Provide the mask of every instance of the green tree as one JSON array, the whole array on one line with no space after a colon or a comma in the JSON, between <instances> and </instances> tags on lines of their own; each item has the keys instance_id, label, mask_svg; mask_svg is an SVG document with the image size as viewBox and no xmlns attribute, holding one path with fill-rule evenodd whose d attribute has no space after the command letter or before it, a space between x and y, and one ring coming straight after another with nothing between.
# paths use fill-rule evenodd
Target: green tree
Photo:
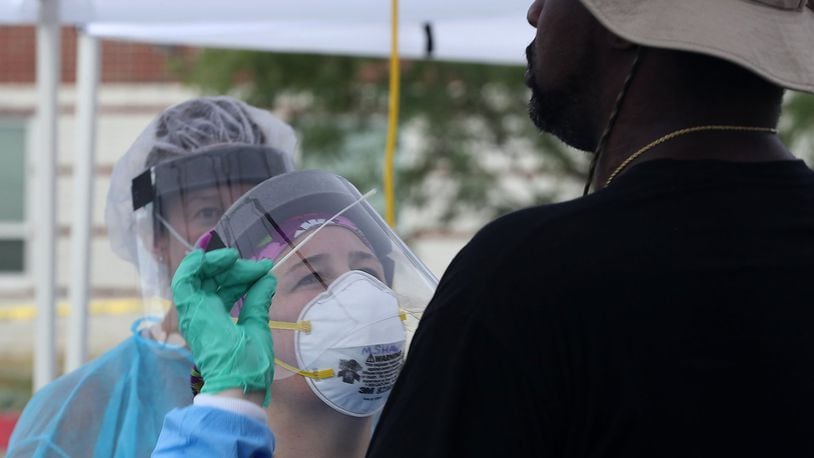
<instances>
[{"instance_id":1,"label":"green tree","mask_svg":"<svg viewBox=\"0 0 814 458\"><path fill-rule=\"evenodd\" d=\"M799 93L792 93L787 97L784 109L784 116L781 122L781 135L784 140L798 156L808 161L809 165L814 164L814 95Z\"/></svg>"},{"instance_id":2,"label":"green tree","mask_svg":"<svg viewBox=\"0 0 814 458\"><path fill-rule=\"evenodd\" d=\"M561 180L583 181L586 161L549 136L540 136L527 118L528 91L522 83L524 68L518 67L405 60L402 64L401 131L397 153L396 186L399 209L425 209L421 228L442 228L465 216L483 221L505 212L531 204L548 202L557 197L559 187L541 178L547 176ZM380 59L269 53L248 51L205 50L179 67L185 80L206 92L233 93L258 106L283 108L283 115L301 134L302 166L331 169L347 177L362 190L375 186L381 187L388 97L388 61Z\"/></svg>"}]
</instances>

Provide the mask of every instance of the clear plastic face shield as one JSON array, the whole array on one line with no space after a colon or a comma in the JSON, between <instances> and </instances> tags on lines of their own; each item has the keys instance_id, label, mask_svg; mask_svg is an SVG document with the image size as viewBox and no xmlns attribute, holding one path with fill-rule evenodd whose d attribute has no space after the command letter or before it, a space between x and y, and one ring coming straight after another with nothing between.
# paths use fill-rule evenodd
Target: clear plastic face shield
<instances>
[{"instance_id":1,"label":"clear plastic face shield","mask_svg":"<svg viewBox=\"0 0 814 458\"><path fill-rule=\"evenodd\" d=\"M290 155L269 147L233 144L208 147L188 156L162 163L147 170L132 180L132 197L138 234L137 261L145 315L162 317L171 307L169 286L173 274L183 258L193 247L196 240L213 228L224 213L236 200L257 184L270 177L293 170Z\"/></svg>"},{"instance_id":2,"label":"clear plastic face shield","mask_svg":"<svg viewBox=\"0 0 814 458\"><path fill-rule=\"evenodd\" d=\"M275 263L272 273L278 278L278 286L270 308L270 319L276 359L274 399L288 396L289 379L297 379L310 387L309 399L325 404L346 415L366 418L380 410L396 380L413 332L437 285L437 280L392 231L358 191L343 178L326 172L312 170L285 174L266 181L250 191L226 212L209 239L201 241L201 247L210 250L226 246L236 248L245 259L272 259ZM237 314L239 302L232 311Z\"/></svg>"}]
</instances>

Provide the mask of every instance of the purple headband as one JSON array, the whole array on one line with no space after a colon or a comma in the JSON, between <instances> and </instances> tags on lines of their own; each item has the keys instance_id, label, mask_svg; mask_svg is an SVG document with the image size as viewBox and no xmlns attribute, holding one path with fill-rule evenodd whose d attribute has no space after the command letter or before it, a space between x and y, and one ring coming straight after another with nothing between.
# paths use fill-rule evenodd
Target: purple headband
<instances>
[{"instance_id":1,"label":"purple headband","mask_svg":"<svg viewBox=\"0 0 814 458\"><path fill-rule=\"evenodd\" d=\"M271 240L251 257L251 259L269 259L274 260L287 248L293 248L296 244L295 240L304 234L323 225L332 215L320 213L310 213L291 218L275 228L275 233L271 236ZM373 248L367 238L357 226L350 220L343 216L337 216L327 225L343 227L349 230L359 237L367 247L373 251Z\"/></svg>"}]
</instances>

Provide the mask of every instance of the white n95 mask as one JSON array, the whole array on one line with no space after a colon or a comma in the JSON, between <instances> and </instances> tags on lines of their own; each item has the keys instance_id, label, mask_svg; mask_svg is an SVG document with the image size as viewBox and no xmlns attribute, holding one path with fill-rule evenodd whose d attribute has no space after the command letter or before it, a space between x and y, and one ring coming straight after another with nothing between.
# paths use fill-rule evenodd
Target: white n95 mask
<instances>
[{"instance_id":1,"label":"white n95 mask","mask_svg":"<svg viewBox=\"0 0 814 458\"><path fill-rule=\"evenodd\" d=\"M306 305L299 316L295 337L295 349L298 369L277 360L278 365L304 376L311 390L329 406L346 415L361 417L373 415L382 408L402 366L406 339L404 319L394 292L370 274L354 270L341 275L323 292ZM270 326L274 328L292 329L289 324L271 321Z\"/></svg>"}]
</instances>

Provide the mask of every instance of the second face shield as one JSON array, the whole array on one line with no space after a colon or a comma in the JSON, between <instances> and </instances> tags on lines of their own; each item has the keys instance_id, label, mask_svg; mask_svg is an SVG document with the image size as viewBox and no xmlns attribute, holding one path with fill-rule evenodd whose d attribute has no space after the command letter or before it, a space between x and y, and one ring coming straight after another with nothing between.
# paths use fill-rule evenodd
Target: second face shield
<instances>
[{"instance_id":1,"label":"second face shield","mask_svg":"<svg viewBox=\"0 0 814 458\"><path fill-rule=\"evenodd\" d=\"M377 412L383 405L397 377L412 333L437 284L437 280L392 231L352 185L341 177L321 171L304 171L284 174L263 182L235 203L224 215L209 240L202 243L209 250L225 246L236 248L244 259L273 259L279 286L271 303L270 317L276 360L275 380L302 376L317 399L348 416L368 416ZM283 395L281 386L273 396Z\"/></svg>"},{"instance_id":2,"label":"second face shield","mask_svg":"<svg viewBox=\"0 0 814 458\"><path fill-rule=\"evenodd\" d=\"M293 165L289 154L269 147L255 145L223 144L208 147L171 160L162 162L149 168L132 180L131 189L134 228L133 232L136 237L136 263L138 268L145 314L162 316L168 306L170 280L180 262L198 238L212 229L226 210L244 193L259 183L273 176L292 171Z\"/></svg>"}]
</instances>

